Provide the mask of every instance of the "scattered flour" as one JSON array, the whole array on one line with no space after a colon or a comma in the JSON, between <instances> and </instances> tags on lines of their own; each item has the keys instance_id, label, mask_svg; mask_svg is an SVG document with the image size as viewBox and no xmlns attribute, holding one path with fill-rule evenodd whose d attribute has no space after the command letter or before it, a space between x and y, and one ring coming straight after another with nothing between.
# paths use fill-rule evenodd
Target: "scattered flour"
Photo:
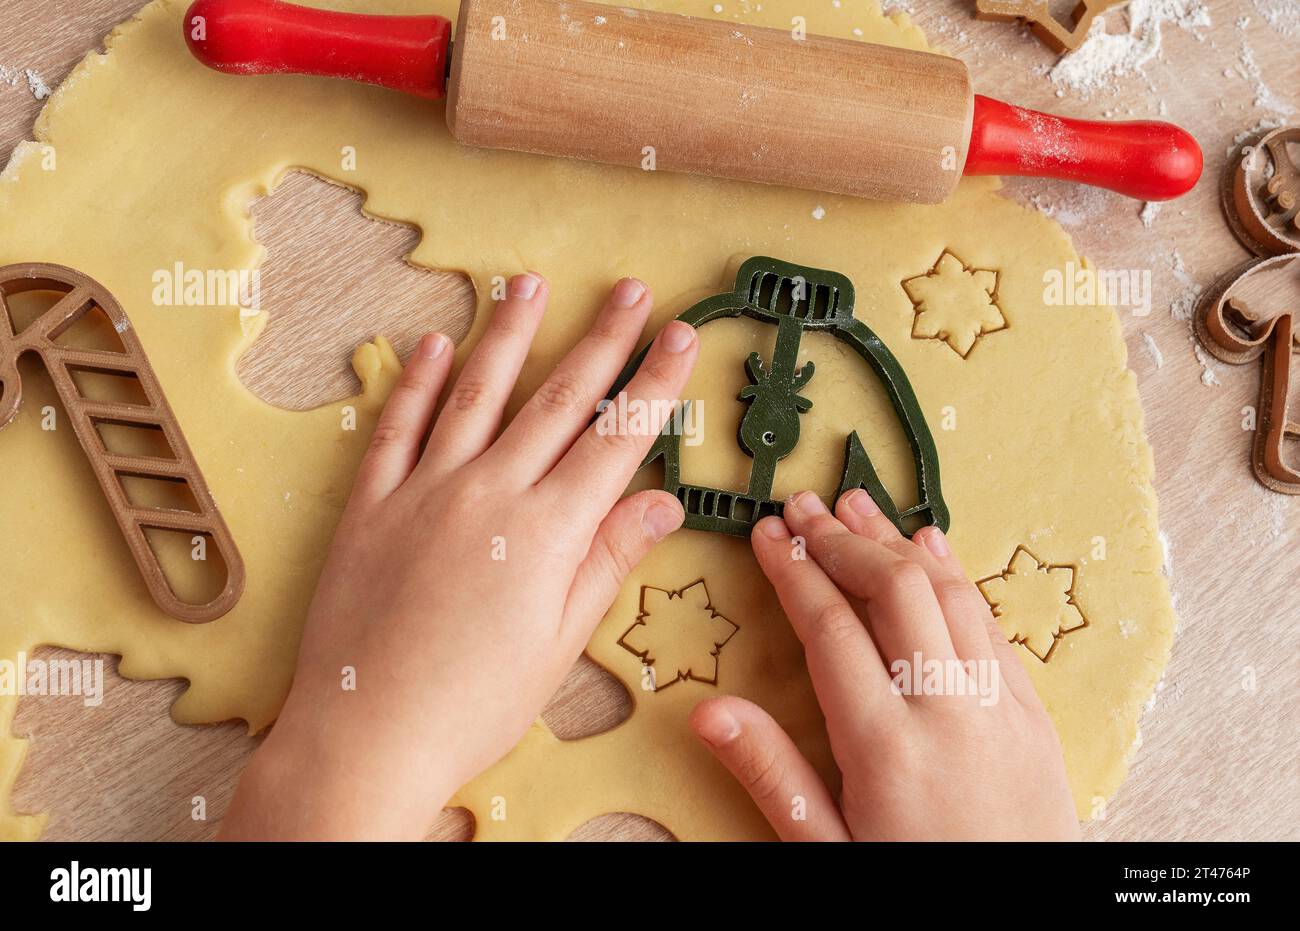
<instances>
[{"instance_id":1,"label":"scattered flour","mask_svg":"<svg viewBox=\"0 0 1300 931\"><path fill-rule=\"evenodd\" d=\"M52 92L42 79L38 73L31 69L26 69L24 72L28 85L30 91L37 100L43 100L49 98Z\"/></svg>"},{"instance_id":2,"label":"scattered flour","mask_svg":"<svg viewBox=\"0 0 1300 931\"><path fill-rule=\"evenodd\" d=\"M1251 546L1270 545L1271 550L1275 541L1282 540L1284 549L1292 542L1295 530L1294 521L1290 527L1287 520L1292 500L1290 496L1275 492L1256 481L1251 481L1252 493L1248 499L1235 504L1225 516L1231 523L1240 538Z\"/></svg>"},{"instance_id":3,"label":"scattered flour","mask_svg":"<svg viewBox=\"0 0 1300 931\"><path fill-rule=\"evenodd\" d=\"M41 144L26 140L18 143L14 149L7 164L0 171L0 183L16 179L23 163L42 149Z\"/></svg>"},{"instance_id":4,"label":"scattered flour","mask_svg":"<svg viewBox=\"0 0 1300 931\"><path fill-rule=\"evenodd\" d=\"M1108 211L1114 206L1116 195L1103 189L1082 185L1069 185L1060 193L1049 196L1041 193L1033 193L1027 199L1032 206L1064 227L1073 228L1104 219Z\"/></svg>"},{"instance_id":5,"label":"scattered flour","mask_svg":"<svg viewBox=\"0 0 1300 931\"><path fill-rule=\"evenodd\" d=\"M1173 566L1171 544L1168 536L1162 529L1158 534L1162 550L1162 573L1167 578L1172 578L1173 574Z\"/></svg>"},{"instance_id":6,"label":"scattered flour","mask_svg":"<svg viewBox=\"0 0 1300 931\"><path fill-rule=\"evenodd\" d=\"M1230 159L1243 143L1268 131L1285 125L1283 121L1271 118L1265 118L1250 128L1242 131L1235 135L1227 149L1227 155Z\"/></svg>"},{"instance_id":7,"label":"scattered flour","mask_svg":"<svg viewBox=\"0 0 1300 931\"><path fill-rule=\"evenodd\" d=\"M960 19L954 20L943 15L927 16L922 20L927 37L932 37L938 45L950 45L954 43L964 46L969 44L970 40L969 34L962 24L964 20ZM884 12L906 12L915 18L915 15L910 7L900 5ZM943 37L944 41L940 41L937 37Z\"/></svg>"},{"instance_id":8,"label":"scattered flour","mask_svg":"<svg viewBox=\"0 0 1300 931\"><path fill-rule=\"evenodd\" d=\"M1255 60L1253 49L1243 40L1238 56L1237 62L1233 68L1225 69L1225 76L1238 76L1253 84L1255 92L1254 105L1261 110L1286 116L1295 113L1295 108L1277 97L1269 87L1265 84L1259 67Z\"/></svg>"},{"instance_id":9,"label":"scattered flour","mask_svg":"<svg viewBox=\"0 0 1300 931\"><path fill-rule=\"evenodd\" d=\"M1157 369L1162 369L1164 362L1163 355L1151 334L1144 332L1143 337L1144 347L1149 356Z\"/></svg>"},{"instance_id":10,"label":"scattered flour","mask_svg":"<svg viewBox=\"0 0 1300 931\"><path fill-rule=\"evenodd\" d=\"M1182 28L1192 30L1211 26L1209 11L1200 0L1131 0L1124 11L1129 27L1127 33L1107 33L1104 17L1096 17L1083 45L1078 50L1061 58L1048 74L1052 81L1085 94L1110 86L1116 77L1140 72L1145 64L1160 53L1162 41L1161 29L1163 24L1172 23Z\"/></svg>"},{"instance_id":11,"label":"scattered flour","mask_svg":"<svg viewBox=\"0 0 1300 931\"><path fill-rule=\"evenodd\" d=\"M33 96L38 100L44 100L50 97L52 92L39 73L32 69L12 69L0 64L0 83L6 84L10 86L18 86L21 82L25 82Z\"/></svg>"},{"instance_id":12,"label":"scattered flour","mask_svg":"<svg viewBox=\"0 0 1300 931\"><path fill-rule=\"evenodd\" d=\"M826 215L826 211L824 207L820 205L818 205L813 209L811 214L814 220L822 220Z\"/></svg>"},{"instance_id":13,"label":"scattered flour","mask_svg":"<svg viewBox=\"0 0 1300 931\"><path fill-rule=\"evenodd\" d=\"M1169 590L1171 602L1175 615L1174 625L1175 633L1180 629L1182 622L1178 609L1179 595L1179 590L1174 578L1174 571L1171 541L1164 530L1158 530L1158 537L1162 551L1162 573L1169 583Z\"/></svg>"},{"instance_id":14,"label":"scattered flour","mask_svg":"<svg viewBox=\"0 0 1300 931\"><path fill-rule=\"evenodd\" d=\"M1177 320L1190 322L1202 289L1188 271L1178 250L1174 250L1169 257L1170 266L1175 279L1182 288L1180 295L1171 303L1170 308L1171 315Z\"/></svg>"},{"instance_id":15,"label":"scattered flour","mask_svg":"<svg viewBox=\"0 0 1300 931\"><path fill-rule=\"evenodd\" d=\"M1259 14L1272 29L1284 36L1293 38L1300 37L1300 0L1253 0L1253 5Z\"/></svg>"},{"instance_id":16,"label":"scattered flour","mask_svg":"<svg viewBox=\"0 0 1300 931\"><path fill-rule=\"evenodd\" d=\"M1143 226L1149 229L1152 228L1154 222L1161 208L1161 204L1158 202L1149 201L1144 203L1138 214Z\"/></svg>"},{"instance_id":17,"label":"scattered flour","mask_svg":"<svg viewBox=\"0 0 1300 931\"><path fill-rule=\"evenodd\" d=\"M1170 312L1172 317L1187 324L1189 341L1193 349L1194 355L1202 370L1200 380L1204 386L1213 387L1221 384L1215 369L1215 360L1203 348L1196 337L1193 320L1197 304L1203 290L1187 269L1179 252L1175 249L1168 258L1175 281L1181 289L1179 294L1170 304Z\"/></svg>"},{"instance_id":18,"label":"scattered flour","mask_svg":"<svg viewBox=\"0 0 1300 931\"><path fill-rule=\"evenodd\" d=\"M1222 384L1213 368L1213 358L1204 349L1193 334L1189 338L1193 345L1195 357L1202 367L1201 382L1207 387L1214 387Z\"/></svg>"},{"instance_id":19,"label":"scattered flour","mask_svg":"<svg viewBox=\"0 0 1300 931\"><path fill-rule=\"evenodd\" d=\"M1166 674L1162 674L1145 706L1145 711L1149 713L1155 711L1158 716L1157 705L1162 709L1168 705L1175 706L1183 699L1184 691L1181 681L1177 680L1167 684ZM1145 719L1143 723L1147 723Z\"/></svg>"}]
</instances>

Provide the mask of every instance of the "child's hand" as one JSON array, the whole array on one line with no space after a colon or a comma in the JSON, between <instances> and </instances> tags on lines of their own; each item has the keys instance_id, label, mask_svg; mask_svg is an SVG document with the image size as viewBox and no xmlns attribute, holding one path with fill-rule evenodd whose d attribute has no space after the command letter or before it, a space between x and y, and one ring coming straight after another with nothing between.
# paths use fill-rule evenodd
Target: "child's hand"
<instances>
[{"instance_id":1,"label":"child's hand","mask_svg":"<svg viewBox=\"0 0 1300 931\"><path fill-rule=\"evenodd\" d=\"M1076 839L1080 836L1056 733L1017 656L937 528L921 529L910 542L885 518L865 491L852 491L839 500L833 517L816 495L805 491L787 506L784 519L768 517L755 528L752 546L802 644L844 786L838 802L778 724L760 708L737 697L723 697L701 703L692 714L691 726L750 793L779 836L787 840ZM975 661L998 679L995 704L974 694L906 695L891 687L895 661L914 666L918 653L923 661ZM795 796L805 799L807 820L793 820ZM790 533L805 539L809 559L799 559Z\"/></svg>"},{"instance_id":2,"label":"child's hand","mask_svg":"<svg viewBox=\"0 0 1300 931\"><path fill-rule=\"evenodd\" d=\"M423 837L451 793L505 754L522 737L582 650L630 571L656 541L681 526L683 510L673 495L655 490L620 499L686 382L699 351L694 329L682 322L667 325L625 391L630 404L655 401L651 429L640 435L601 434L590 424L598 404L633 352L652 306L648 290L633 278L620 281L591 329L502 433L503 413L547 303L547 284L532 274L516 276L451 391L422 453L421 447L452 364L451 342L442 335L428 335L410 360L379 421L310 608L293 686L278 722L246 772L223 827L223 837ZM347 667L355 670L355 691L343 687Z\"/></svg>"}]
</instances>

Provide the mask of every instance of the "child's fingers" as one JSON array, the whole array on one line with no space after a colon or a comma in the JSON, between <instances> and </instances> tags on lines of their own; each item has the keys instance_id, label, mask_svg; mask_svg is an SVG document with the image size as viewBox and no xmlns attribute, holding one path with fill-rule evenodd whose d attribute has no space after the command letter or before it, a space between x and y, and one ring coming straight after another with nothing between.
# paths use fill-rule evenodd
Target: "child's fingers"
<instances>
[{"instance_id":1,"label":"child's fingers","mask_svg":"<svg viewBox=\"0 0 1300 931\"><path fill-rule=\"evenodd\" d=\"M902 553L901 545L908 542L889 518L885 516L866 490L860 488L851 490L842 495L835 504L834 513L837 519L854 533L875 540L883 545L898 549Z\"/></svg>"},{"instance_id":2,"label":"child's fingers","mask_svg":"<svg viewBox=\"0 0 1300 931\"><path fill-rule=\"evenodd\" d=\"M851 532L881 544L900 556L915 562L926 572L945 620L956 655L962 660L991 660L994 654L984 624L970 624L970 618L989 614L987 604L963 574L956 580L941 567L931 547L947 548L947 541L936 527L921 528L910 541L902 535L865 490L860 489L845 493L836 504L835 515Z\"/></svg>"},{"instance_id":3,"label":"child's fingers","mask_svg":"<svg viewBox=\"0 0 1300 931\"><path fill-rule=\"evenodd\" d=\"M509 459L530 484L544 477L590 423L597 406L621 371L635 347L651 310L652 299L648 288L636 278L624 278L615 285L587 335L571 350L532 397L515 416L494 447L493 455Z\"/></svg>"},{"instance_id":4,"label":"child's fingers","mask_svg":"<svg viewBox=\"0 0 1300 931\"><path fill-rule=\"evenodd\" d=\"M951 550L946 537L938 527L919 528L910 541L903 537L866 492L860 489L844 494L836 504L835 514L850 531L886 545L899 554L918 562L926 571L945 619L953 646L958 657L964 660L997 660L1000 673L1012 693L1022 700L1028 695L1037 696L1012 646L1002 633L987 604Z\"/></svg>"},{"instance_id":5,"label":"child's fingers","mask_svg":"<svg viewBox=\"0 0 1300 931\"><path fill-rule=\"evenodd\" d=\"M453 355L451 339L439 333L432 333L424 337L404 369L380 416L358 474L353 495L369 501L381 500L392 494L407 478L419 460L420 446L449 373Z\"/></svg>"},{"instance_id":6,"label":"child's fingers","mask_svg":"<svg viewBox=\"0 0 1300 931\"><path fill-rule=\"evenodd\" d=\"M936 526L919 529L914 536L915 545L925 548L929 555L928 568L935 590L945 614L954 642L963 658L996 658L1002 679L1015 697L1023 703L1038 705L1039 700L1015 647L1007 638L980 592L967 576L963 567L952 551L944 534Z\"/></svg>"},{"instance_id":7,"label":"child's fingers","mask_svg":"<svg viewBox=\"0 0 1300 931\"><path fill-rule=\"evenodd\" d=\"M875 541L853 534L829 512L823 502L812 492L804 492L792 498L783 513L791 531L806 538L810 554L841 589L867 604L867 624L887 665L901 659L910 662L917 651L927 660L951 660L957 658L940 607L926 571L916 562Z\"/></svg>"},{"instance_id":8,"label":"child's fingers","mask_svg":"<svg viewBox=\"0 0 1300 931\"><path fill-rule=\"evenodd\" d=\"M539 275L531 272L513 277L508 284L507 297L497 305L482 337L464 365L438 417L421 463L434 474L444 475L478 457L496 438L504 411L541 320L548 297L548 285Z\"/></svg>"},{"instance_id":9,"label":"child's fingers","mask_svg":"<svg viewBox=\"0 0 1300 931\"><path fill-rule=\"evenodd\" d=\"M820 776L777 722L761 708L740 698L728 696L707 700L696 706L690 717L690 727L742 785L783 841L848 841L852 838L835 801Z\"/></svg>"},{"instance_id":10,"label":"child's fingers","mask_svg":"<svg viewBox=\"0 0 1300 931\"><path fill-rule=\"evenodd\" d=\"M638 370L625 389L627 410L645 413L640 417L628 416L628 424L608 423L603 419L589 426L543 482L565 501L582 504L590 518L597 521L623 492L671 415L698 356L699 342L695 328L681 321L672 321L660 332Z\"/></svg>"},{"instance_id":11,"label":"child's fingers","mask_svg":"<svg viewBox=\"0 0 1300 931\"><path fill-rule=\"evenodd\" d=\"M684 518L683 507L675 497L663 491L645 491L622 499L610 511L598 528L584 560L579 566L570 589L562 621L563 636L574 644L574 653L584 646L614 600L628 575L655 543L680 527Z\"/></svg>"},{"instance_id":12,"label":"child's fingers","mask_svg":"<svg viewBox=\"0 0 1300 931\"><path fill-rule=\"evenodd\" d=\"M771 516L759 522L751 536L751 543L760 567L773 586L784 611L804 647L812 683L827 720L843 719L855 725L881 712L895 699L889 688L889 676L863 622L834 583L801 546L796 546L781 518Z\"/></svg>"}]
</instances>

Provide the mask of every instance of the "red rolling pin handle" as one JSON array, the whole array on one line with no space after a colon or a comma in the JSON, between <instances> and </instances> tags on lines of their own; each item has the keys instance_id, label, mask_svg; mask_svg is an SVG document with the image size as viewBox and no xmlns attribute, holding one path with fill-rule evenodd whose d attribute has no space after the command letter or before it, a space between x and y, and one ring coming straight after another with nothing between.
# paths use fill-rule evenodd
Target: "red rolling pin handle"
<instances>
[{"instance_id":1,"label":"red rolling pin handle","mask_svg":"<svg viewBox=\"0 0 1300 931\"><path fill-rule=\"evenodd\" d=\"M1058 178L1106 188L1128 196L1151 201L1169 200L1190 191L1201 175L1203 160L1201 149L1192 136L1175 125L1153 121L1110 123L1077 120L1044 114L976 94L972 131L964 175L1018 175Z\"/></svg>"},{"instance_id":2,"label":"red rolling pin handle","mask_svg":"<svg viewBox=\"0 0 1300 931\"><path fill-rule=\"evenodd\" d=\"M196 58L215 70L235 74L295 73L339 77L382 86L426 98L444 97L451 22L440 16L388 16L345 13L312 9L273 0L196 0L184 18L185 39Z\"/></svg>"}]
</instances>

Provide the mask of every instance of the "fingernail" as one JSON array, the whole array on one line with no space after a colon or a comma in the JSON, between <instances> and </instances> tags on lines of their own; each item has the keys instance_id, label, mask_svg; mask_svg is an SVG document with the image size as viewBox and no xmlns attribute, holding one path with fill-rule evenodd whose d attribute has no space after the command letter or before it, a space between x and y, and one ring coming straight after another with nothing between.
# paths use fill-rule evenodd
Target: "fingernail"
<instances>
[{"instance_id":1,"label":"fingernail","mask_svg":"<svg viewBox=\"0 0 1300 931\"><path fill-rule=\"evenodd\" d=\"M857 489L849 494L848 503L851 509L858 515L865 518L873 517L878 515L882 512L868 492L862 489Z\"/></svg>"},{"instance_id":2,"label":"fingernail","mask_svg":"<svg viewBox=\"0 0 1300 931\"><path fill-rule=\"evenodd\" d=\"M417 349L417 356L426 359L437 359L445 350L449 341L447 337L439 333L429 333L422 338Z\"/></svg>"},{"instance_id":3,"label":"fingernail","mask_svg":"<svg viewBox=\"0 0 1300 931\"><path fill-rule=\"evenodd\" d=\"M827 513L827 507L816 494L810 491L806 491L797 494L791 498L789 503L798 511L807 516L812 516Z\"/></svg>"},{"instance_id":4,"label":"fingernail","mask_svg":"<svg viewBox=\"0 0 1300 931\"><path fill-rule=\"evenodd\" d=\"M951 550L945 535L940 528L932 526L921 532L923 546L937 557L946 557L951 555Z\"/></svg>"},{"instance_id":5,"label":"fingernail","mask_svg":"<svg viewBox=\"0 0 1300 931\"><path fill-rule=\"evenodd\" d=\"M615 306L629 308L635 305L646 292L646 286L640 281L631 277L621 279L615 286L612 293L612 300Z\"/></svg>"},{"instance_id":6,"label":"fingernail","mask_svg":"<svg viewBox=\"0 0 1300 931\"><path fill-rule=\"evenodd\" d=\"M760 531L769 539L778 540L786 538L788 534L786 526L782 518L771 516L760 521L757 526Z\"/></svg>"},{"instance_id":7,"label":"fingernail","mask_svg":"<svg viewBox=\"0 0 1300 931\"><path fill-rule=\"evenodd\" d=\"M716 747L724 746L735 740L740 734L741 729L739 723L734 716L724 710L714 712L706 717L697 726L697 732L700 737L710 744Z\"/></svg>"},{"instance_id":8,"label":"fingernail","mask_svg":"<svg viewBox=\"0 0 1300 931\"><path fill-rule=\"evenodd\" d=\"M511 298L526 300L532 299L536 294L541 283L541 278L533 273L529 272L512 277L509 284L508 293Z\"/></svg>"},{"instance_id":9,"label":"fingernail","mask_svg":"<svg viewBox=\"0 0 1300 931\"><path fill-rule=\"evenodd\" d=\"M680 353L688 349L695 339L695 331L693 327L681 321L673 321L663 330L662 344L669 353Z\"/></svg>"},{"instance_id":10,"label":"fingernail","mask_svg":"<svg viewBox=\"0 0 1300 931\"><path fill-rule=\"evenodd\" d=\"M643 513L643 526L649 535L656 541L661 540L669 534L675 531L681 525L683 518L682 512L664 504L653 504Z\"/></svg>"}]
</instances>

